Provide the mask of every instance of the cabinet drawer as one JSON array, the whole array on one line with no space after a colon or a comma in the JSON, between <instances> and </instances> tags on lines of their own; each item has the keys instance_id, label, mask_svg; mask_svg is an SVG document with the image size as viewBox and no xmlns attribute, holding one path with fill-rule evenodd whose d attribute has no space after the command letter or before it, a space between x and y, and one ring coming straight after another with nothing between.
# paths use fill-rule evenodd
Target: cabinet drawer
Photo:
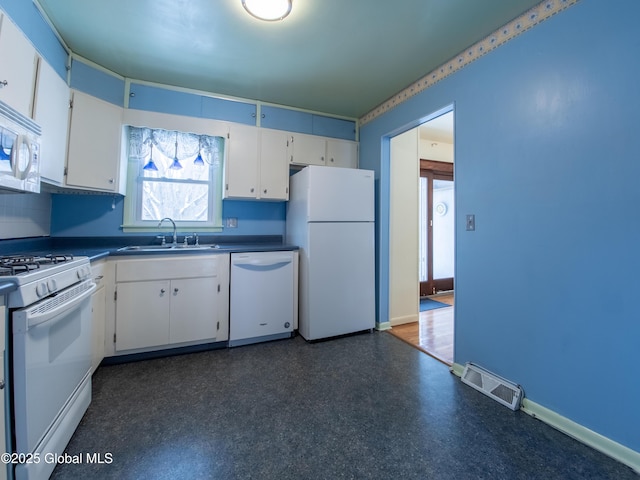
<instances>
[{"instance_id":1,"label":"cabinet drawer","mask_svg":"<svg viewBox=\"0 0 640 480\"><path fill-rule=\"evenodd\" d=\"M147 256L135 259L118 261L116 267L116 282L142 281L150 280L207 277L214 277L218 275L223 264L228 266L229 254L216 254L214 255L178 255L171 257L163 257Z\"/></svg>"}]
</instances>

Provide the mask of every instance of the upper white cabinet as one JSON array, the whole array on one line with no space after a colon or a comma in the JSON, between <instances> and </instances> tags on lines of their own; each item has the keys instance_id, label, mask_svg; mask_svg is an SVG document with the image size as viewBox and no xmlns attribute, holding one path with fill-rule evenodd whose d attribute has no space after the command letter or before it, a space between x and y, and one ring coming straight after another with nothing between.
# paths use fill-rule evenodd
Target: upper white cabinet
<instances>
[{"instance_id":1,"label":"upper white cabinet","mask_svg":"<svg viewBox=\"0 0 640 480\"><path fill-rule=\"evenodd\" d=\"M291 165L321 165L325 166L357 168L358 164L358 143L352 141L321 137L304 134L292 133L288 135L288 160Z\"/></svg>"},{"instance_id":2,"label":"upper white cabinet","mask_svg":"<svg viewBox=\"0 0 640 480\"><path fill-rule=\"evenodd\" d=\"M42 130L40 150L40 174L43 181L60 186L64 184L64 171L66 156L69 113L69 100L70 90L67 84L44 59L40 64L36 92L36 99L34 111L34 120L40 125Z\"/></svg>"},{"instance_id":3,"label":"upper white cabinet","mask_svg":"<svg viewBox=\"0 0 640 480\"><path fill-rule=\"evenodd\" d=\"M67 161L66 185L75 188L101 191L125 194L126 186L126 158L121 152L123 109L117 106L81 92L72 90L72 103Z\"/></svg>"},{"instance_id":4,"label":"upper white cabinet","mask_svg":"<svg viewBox=\"0 0 640 480\"><path fill-rule=\"evenodd\" d=\"M253 199L258 198L258 146L259 128L240 124L231 124L227 144L227 155L224 167L225 186L224 191L224 198L236 198Z\"/></svg>"},{"instance_id":5,"label":"upper white cabinet","mask_svg":"<svg viewBox=\"0 0 640 480\"><path fill-rule=\"evenodd\" d=\"M225 198L272 200L288 200L288 193L287 132L272 130L237 124L231 124L228 141L228 149L225 167Z\"/></svg>"},{"instance_id":6,"label":"upper white cabinet","mask_svg":"<svg viewBox=\"0 0 640 480\"><path fill-rule=\"evenodd\" d=\"M325 159L326 153L326 138L306 134L294 133L290 133L288 139L288 156L290 164L299 165L326 165Z\"/></svg>"},{"instance_id":7,"label":"upper white cabinet","mask_svg":"<svg viewBox=\"0 0 640 480\"><path fill-rule=\"evenodd\" d=\"M4 12L0 11L0 99L27 117L32 118L32 113L36 72L39 58L34 47Z\"/></svg>"},{"instance_id":8,"label":"upper white cabinet","mask_svg":"<svg viewBox=\"0 0 640 480\"><path fill-rule=\"evenodd\" d=\"M326 159L326 165L335 167L358 168L358 143L353 141L333 139L327 139L326 146L327 150Z\"/></svg>"},{"instance_id":9,"label":"upper white cabinet","mask_svg":"<svg viewBox=\"0 0 640 480\"><path fill-rule=\"evenodd\" d=\"M287 159L287 132L267 129L260 129L260 157L259 174L260 182L259 186L260 190L259 195L261 199L280 200L288 200L289 170Z\"/></svg>"}]
</instances>

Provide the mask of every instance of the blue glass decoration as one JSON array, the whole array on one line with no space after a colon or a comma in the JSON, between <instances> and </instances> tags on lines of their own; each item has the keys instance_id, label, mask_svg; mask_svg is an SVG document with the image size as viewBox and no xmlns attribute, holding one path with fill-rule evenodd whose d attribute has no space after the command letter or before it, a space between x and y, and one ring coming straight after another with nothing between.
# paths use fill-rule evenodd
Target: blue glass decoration
<instances>
[{"instance_id":1,"label":"blue glass decoration","mask_svg":"<svg viewBox=\"0 0 640 480\"><path fill-rule=\"evenodd\" d=\"M182 166L179 161L177 157L177 153L178 143L177 139L178 135L178 132L176 132L175 152L173 161L170 167L168 168L175 170L182 169Z\"/></svg>"},{"instance_id":2,"label":"blue glass decoration","mask_svg":"<svg viewBox=\"0 0 640 480\"><path fill-rule=\"evenodd\" d=\"M143 166L143 170L152 171L158 171L158 169L152 157L153 149L153 144L151 144L150 147L150 158L148 162Z\"/></svg>"}]
</instances>

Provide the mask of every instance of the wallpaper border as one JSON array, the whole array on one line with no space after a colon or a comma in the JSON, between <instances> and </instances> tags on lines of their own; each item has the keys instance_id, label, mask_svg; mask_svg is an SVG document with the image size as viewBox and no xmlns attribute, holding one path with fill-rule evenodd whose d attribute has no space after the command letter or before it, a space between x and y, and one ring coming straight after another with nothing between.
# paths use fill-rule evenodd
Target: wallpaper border
<instances>
[{"instance_id":1,"label":"wallpaper border","mask_svg":"<svg viewBox=\"0 0 640 480\"><path fill-rule=\"evenodd\" d=\"M359 124L363 125L373 120L414 96L430 87L491 51L558 13L577 3L580 0L545 0L465 50L444 64L438 67L369 112L359 119Z\"/></svg>"}]
</instances>

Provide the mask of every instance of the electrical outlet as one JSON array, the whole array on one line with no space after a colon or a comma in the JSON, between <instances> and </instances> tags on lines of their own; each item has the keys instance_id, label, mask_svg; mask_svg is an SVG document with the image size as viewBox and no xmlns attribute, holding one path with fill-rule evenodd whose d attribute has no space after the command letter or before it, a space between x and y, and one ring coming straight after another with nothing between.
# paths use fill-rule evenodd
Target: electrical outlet
<instances>
[{"instance_id":1,"label":"electrical outlet","mask_svg":"<svg viewBox=\"0 0 640 480\"><path fill-rule=\"evenodd\" d=\"M475 215L473 214L470 214L466 215L466 231L475 231Z\"/></svg>"},{"instance_id":2,"label":"electrical outlet","mask_svg":"<svg viewBox=\"0 0 640 480\"><path fill-rule=\"evenodd\" d=\"M235 217L228 217L225 222L225 226L228 228L237 228L238 224L238 219Z\"/></svg>"}]
</instances>

